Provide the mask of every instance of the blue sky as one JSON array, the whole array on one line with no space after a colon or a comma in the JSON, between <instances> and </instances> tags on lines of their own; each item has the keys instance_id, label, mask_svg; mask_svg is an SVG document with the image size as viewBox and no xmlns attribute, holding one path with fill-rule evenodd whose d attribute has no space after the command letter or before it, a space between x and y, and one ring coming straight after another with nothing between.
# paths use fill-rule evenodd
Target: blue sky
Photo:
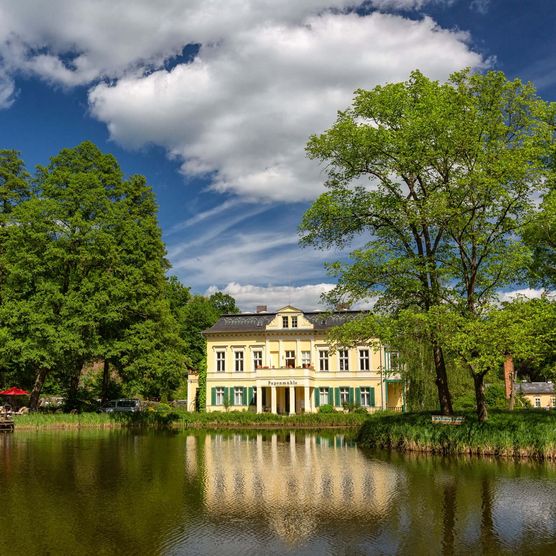
<instances>
[{"instance_id":1,"label":"blue sky","mask_svg":"<svg viewBox=\"0 0 556 556\"><path fill-rule=\"evenodd\" d=\"M354 89L405 79L415 67L440 80L461 67L501 69L509 76L534 81L543 99L556 101L556 2L550 0L257 0L59 0L0 0L0 147L18 149L29 168L44 163L61 149L89 139L116 156L125 172L145 174L158 197L161 224L174 274L200 294L219 289L233 295L245 311L265 303L274 308L290 303L308 309L317 307L319 294L333 286L322 265L342 255L298 248L296 228L304 211L322 190L323 169L303 156L308 135L325 130L335 119L336 110L349 106Z\"/></svg>"}]
</instances>

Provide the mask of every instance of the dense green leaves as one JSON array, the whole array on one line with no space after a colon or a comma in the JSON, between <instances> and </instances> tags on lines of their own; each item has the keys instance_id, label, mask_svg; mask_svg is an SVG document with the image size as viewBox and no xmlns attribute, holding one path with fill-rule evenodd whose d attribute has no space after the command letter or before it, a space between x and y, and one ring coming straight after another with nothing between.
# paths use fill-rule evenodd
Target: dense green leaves
<instances>
[{"instance_id":1,"label":"dense green leaves","mask_svg":"<svg viewBox=\"0 0 556 556\"><path fill-rule=\"evenodd\" d=\"M447 83L439 84L414 71L408 81L357 91L352 106L339 114L336 123L322 135L311 137L307 147L308 156L326 163L327 189L306 213L300 227L302 244L325 248L357 245L349 260L330 264L329 271L338 278L338 285L326 298L332 303L374 299L376 311L394 317L410 311L427 320L441 309L453 315L452 353L456 339L469 342L485 335L485 320L501 288L524 284L534 253L520 238L527 229L544 239L542 261L550 267L552 219L550 186L554 183L554 107L537 97L533 85L508 80L499 72L476 74L466 71L453 74ZM442 412L452 411L446 373L447 336L435 325L423 327L432 350ZM479 389L488 365L477 364L481 356L464 359ZM540 226L531 226L539 212L535 200L545 194Z\"/></svg>"},{"instance_id":2,"label":"dense green leaves","mask_svg":"<svg viewBox=\"0 0 556 556\"><path fill-rule=\"evenodd\" d=\"M166 398L185 378L188 369L201 366L204 355L201 331L213 324L222 310L236 311L234 299L221 293L213 294L214 304L207 298L194 296L175 278L166 279L165 274L169 267L157 219L157 207L153 193L142 176L124 177L115 158L101 152L89 141L71 149L63 149L46 167L39 167L33 181L14 151L0 151L0 364L2 384L8 380L33 389L32 404L36 404L40 391L46 382L53 391L66 394L70 401L78 397L82 373L96 361L104 362L101 389L95 395L104 397L111 391L110 382L116 379L122 394Z\"/></svg>"}]
</instances>

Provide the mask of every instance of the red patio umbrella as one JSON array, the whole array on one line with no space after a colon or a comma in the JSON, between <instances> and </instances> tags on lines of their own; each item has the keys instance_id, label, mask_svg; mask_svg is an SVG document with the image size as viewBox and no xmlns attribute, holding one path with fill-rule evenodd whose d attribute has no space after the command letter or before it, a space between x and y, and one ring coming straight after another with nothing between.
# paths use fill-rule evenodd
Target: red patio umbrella
<instances>
[{"instance_id":1,"label":"red patio umbrella","mask_svg":"<svg viewBox=\"0 0 556 556\"><path fill-rule=\"evenodd\" d=\"M18 396L29 395L29 392L26 391L16 387L13 387L3 391L0 391L0 395L11 396Z\"/></svg>"}]
</instances>

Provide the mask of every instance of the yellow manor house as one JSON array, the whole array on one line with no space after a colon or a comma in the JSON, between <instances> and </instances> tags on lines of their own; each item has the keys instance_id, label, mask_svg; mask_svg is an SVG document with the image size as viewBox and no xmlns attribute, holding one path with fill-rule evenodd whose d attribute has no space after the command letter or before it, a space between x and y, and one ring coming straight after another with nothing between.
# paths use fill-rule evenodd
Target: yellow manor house
<instances>
[{"instance_id":1,"label":"yellow manor house","mask_svg":"<svg viewBox=\"0 0 556 556\"><path fill-rule=\"evenodd\" d=\"M360 311L304 312L289 305L274 313L266 311L266 306L258 306L257 312L222 316L214 326L204 332L207 345L206 410L211 411L222 411L227 409L290 414L318 411L319 406L329 404L340 410L347 405L360 406L370 411L384 409L404 411L404 389L400 375L396 373L396 354L384 348L374 349L366 345L332 351L327 341L327 331L361 315ZM191 374L188 380L188 409L193 411L198 397L198 376Z\"/></svg>"}]
</instances>

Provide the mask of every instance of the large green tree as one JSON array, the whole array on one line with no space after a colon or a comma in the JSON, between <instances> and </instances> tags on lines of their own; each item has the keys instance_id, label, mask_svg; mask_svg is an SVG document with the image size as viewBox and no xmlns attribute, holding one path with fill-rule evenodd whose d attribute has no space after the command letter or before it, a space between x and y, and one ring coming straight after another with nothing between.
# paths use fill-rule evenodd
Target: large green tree
<instances>
[{"instance_id":1,"label":"large green tree","mask_svg":"<svg viewBox=\"0 0 556 556\"><path fill-rule=\"evenodd\" d=\"M329 297L332 302L376 298L376 310L394 314L405 309L426 314L445 303L469 320L479 318L500 288L521 281L531 253L516 239L535 212L534 197L545 189L549 172L546 162L552 143L551 107L536 96L533 86L516 80L509 83L499 71L476 75L468 71L454 73L446 83L433 82L416 70L407 82L379 86L370 91L357 90L352 107L339 113L336 123L325 133L311 138L307 147L308 156L326 163L327 189L306 213L300 227L302 244L326 248L360 244L347 262L330 264L330 270L339 280ZM443 413L453 412L442 340L434 327L429 327L428 341L432 350L440 406ZM484 404L484 373L468 368L475 382L478 407Z\"/></svg>"},{"instance_id":2,"label":"large green tree","mask_svg":"<svg viewBox=\"0 0 556 556\"><path fill-rule=\"evenodd\" d=\"M1 349L5 360L31 374L34 384L30 404L35 407L46 377L55 370L70 398L75 397L83 364L101 358L112 364L135 392L148 394L166 387L183 370L183 356L176 324L165 296L165 252L156 216L157 209L152 192L142 176L133 176L126 181L114 157L100 152L92 143L86 142L73 149L65 149L52 159L47 167L38 167L33 196L10 211L2 260L6 272L0 309L0 328L5 338Z\"/></svg>"}]
</instances>

